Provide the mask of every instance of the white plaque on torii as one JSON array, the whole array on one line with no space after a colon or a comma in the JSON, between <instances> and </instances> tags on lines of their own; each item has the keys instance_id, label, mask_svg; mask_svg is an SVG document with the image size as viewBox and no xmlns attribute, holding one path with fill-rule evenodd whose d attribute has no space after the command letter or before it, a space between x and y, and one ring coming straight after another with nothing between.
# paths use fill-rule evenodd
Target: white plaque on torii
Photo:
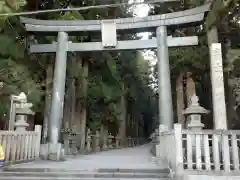
<instances>
[{"instance_id":1,"label":"white plaque on torii","mask_svg":"<svg viewBox=\"0 0 240 180\"><path fill-rule=\"evenodd\" d=\"M117 46L117 40L116 23L114 21L110 20L102 20L101 23L101 30L102 40L102 44L104 48L112 48Z\"/></svg>"}]
</instances>

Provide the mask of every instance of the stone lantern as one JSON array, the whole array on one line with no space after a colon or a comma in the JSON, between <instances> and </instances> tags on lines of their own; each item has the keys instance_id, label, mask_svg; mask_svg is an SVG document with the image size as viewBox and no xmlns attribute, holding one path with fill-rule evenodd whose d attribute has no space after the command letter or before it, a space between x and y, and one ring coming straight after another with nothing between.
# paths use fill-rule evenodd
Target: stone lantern
<instances>
[{"instance_id":1,"label":"stone lantern","mask_svg":"<svg viewBox=\"0 0 240 180\"><path fill-rule=\"evenodd\" d=\"M15 110L16 124L15 122L16 131L25 131L26 129L29 125L27 122L27 117L28 115L32 115L36 114L30 109L32 107L32 103L28 103L27 101L27 97L26 97L25 93L21 92L17 98L17 103L15 105Z\"/></svg>"},{"instance_id":2,"label":"stone lantern","mask_svg":"<svg viewBox=\"0 0 240 180\"><path fill-rule=\"evenodd\" d=\"M204 125L201 121L201 116L209 113L209 111L199 105L199 102L198 104L199 98L195 95L194 94L191 98L191 105L187 108L184 110L183 114L187 116L187 128L191 130L201 130L204 126Z\"/></svg>"},{"instance_id":3,"label":"stone lantern","mask_svg":"<svg viewBox=\"0 0 240 180\"><path fill-rule=\"evenodd\" d=\"M191 98L191 103L189 107L184 110L183 114L187 116L187 128L193 131L201 131L204 126L204 125L201 121L201 116L209 113L209 111L199 105L198 101L199 101L198 97L195 95L194 94ZM196 148L196 136L194 135L192 136L191 137L193 154L194 158L193 160L196 160ZM203 150L203 140L201 136L200 138L200 142L201 150Z\"/></svg>"}]
</instances>

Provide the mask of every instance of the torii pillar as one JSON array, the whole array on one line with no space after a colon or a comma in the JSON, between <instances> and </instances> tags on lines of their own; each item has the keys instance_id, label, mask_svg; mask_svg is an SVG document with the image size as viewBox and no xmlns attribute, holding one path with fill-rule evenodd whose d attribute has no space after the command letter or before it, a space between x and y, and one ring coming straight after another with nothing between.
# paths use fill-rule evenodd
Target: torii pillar
<instances>
[{"instance_id":1,"label":"torii pillar","mask_svg":"<svg viewBox=\"0 0 240 180\"><path fill-rule=\"evenodd\" d=\"M167 40L167 27L165 26L159 26L156 31L157 37L157 45L158 69L158 83L159 103L159 118L160 124L165 125L167 129L172 129L173 125L173 106L172 101L171 86L170 73L169 58Z\"/></svg>"}]
</instances>

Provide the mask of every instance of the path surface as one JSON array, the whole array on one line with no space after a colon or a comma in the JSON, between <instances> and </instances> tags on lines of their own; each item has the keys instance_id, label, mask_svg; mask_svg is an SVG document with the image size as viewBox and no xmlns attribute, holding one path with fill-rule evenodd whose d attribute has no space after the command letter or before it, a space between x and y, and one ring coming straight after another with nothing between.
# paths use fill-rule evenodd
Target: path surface
<instances>
[{"instance_id":1,"label":"path surface","mask_svg":"<svg viewBox=\"0 0 240 180\"><path fill-rule=\"evenodd\" d=\"M16 168L53 168L66 169L91 170L103 168L110 169L116 168L133 169L131 168L138 169L158 169L160 166L155 164L149 152L150 145L145 145L133 148L129 148L100 152L95 154L85 155L74 156L68 157L66 161L60 162L42 161L38 161L27 163L10 166Z\"/></svg>"}]
</instances>

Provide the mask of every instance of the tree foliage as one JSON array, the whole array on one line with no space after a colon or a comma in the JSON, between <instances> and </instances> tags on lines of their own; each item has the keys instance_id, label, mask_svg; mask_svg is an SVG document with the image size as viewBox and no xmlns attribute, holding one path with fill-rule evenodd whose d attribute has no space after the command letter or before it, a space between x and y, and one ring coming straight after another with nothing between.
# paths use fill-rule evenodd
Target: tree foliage
<instances>
[{"instance_id":1,"label":"tree foliage","mask_svg":"<svg viewBox=\"0 0 240 180\"><path fill-rule=\"evenodd\" d=\"M152 121L156 113L155 94L150 86L151 82L151 73L149 64L144 59L141 52L131 51L123 51L119 52L102 52L80 53L68 53L68 62L66 89L70 87L73 82L76 86L76 93L77 105L79 102L82 106L86 100L87 116L87 125L94 129L98 129L103 122L105 124L112 123L118 124L121 118L121 113L123 112L123 108L127 108L127 116L133 119L137 122L141 119L145 121ZM44 36L37 34L26 33L23 26L16 16L11 18L5 18L1 19L0 27L1 27L0 41L5 43L0 43L0 79L3 83L3 87L0 92L1 103L0 108L0 116L4 116L8 111L9 97L12 94L17 94L23 91L28 95L28 99L34 104L34 111L44 113L44 101L45 91L48 81L46 78L46 72L49 65L54 63L54 54L29 54L27 50L28 45L34 43L50 43L56 40L56 36ZM97 9L99 10L92 9L79 12L75 11L71 12L59 12L46 14L32 15L31 18L46 19L82 20L95 19L109 19L113 18L131 16L131 14L127 13L127 8L115 8ZM29 0L28 2L13 0L1 1L0 8L2 12L14 12L21 9L30 11L47 9L94 5L96 1L75 1L57 0L51 1L47 0L37 1ZM89 34L80 34L69 37L72 42L81 42L100 41L101 37ZM82 67L74 65L70 65L69 61L73 60L74 58L78 61L87 62L89 65L89 75L85 78ZM87 97L84 96L81 83L83 79L87 79L88 86ZM124 39L129 38L134 39L139 38L134 34L121 34L119 38ZM125 96L127 101L126 107L121 106L121 96ZM66 92L66 98L70 95Z\"/></svg>"},{"instance_id":2,"label":"tree foliage","mask_svg":"<svg viewBox=\"0 0 240 180\"><path fill-rule=\"evenodd\" d=\"M23 29L19 21L16 17L10 18L3 16L0 20L0 29L1 27L0 40L1 44L0 45L0 81L4 84L0 92L1 103L0 108L0 116L3 118L8 112L10 100L9 97L12 93L17 95L21 92L25 92L28 96L28 99L35 104L35 108L40 101L41 95L41 86L38 82L34 75L34 70L29 67L28 65L31 60L25 50L25 41L22 36ZM27 3L22 0L2 0L0 3L0 13L9 13L14 12L20 9Z\"/></svg>"}]
</instances>

